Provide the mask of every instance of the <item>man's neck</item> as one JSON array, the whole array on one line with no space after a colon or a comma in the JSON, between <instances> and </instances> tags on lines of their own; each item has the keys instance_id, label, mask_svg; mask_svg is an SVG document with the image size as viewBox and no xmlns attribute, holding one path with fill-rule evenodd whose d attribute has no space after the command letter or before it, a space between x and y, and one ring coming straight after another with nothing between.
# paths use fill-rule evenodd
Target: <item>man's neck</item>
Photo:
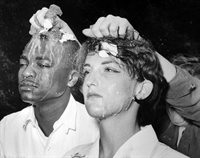
<instances>
[{"instance_id":1,"label":"man's neck","mask_svg":"<svg viewBox=\"0 0 200 158\"><path fill-rule=\"evenodd\" d=\"M42 131L43 131L44 135L49 136L53 130L53 126L56 121L60 118L68 104L70 97L70 93L65 93L65 94L58 98L53 99L40 103L35 106L34 111L38 124Z\"/></svg>"}]
</instances>

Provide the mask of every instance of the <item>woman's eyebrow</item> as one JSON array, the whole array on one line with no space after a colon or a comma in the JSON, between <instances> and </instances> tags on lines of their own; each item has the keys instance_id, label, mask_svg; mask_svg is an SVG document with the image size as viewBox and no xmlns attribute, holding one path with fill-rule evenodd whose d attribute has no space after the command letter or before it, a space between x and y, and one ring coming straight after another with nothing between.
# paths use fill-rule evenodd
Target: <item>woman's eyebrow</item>
<instances>
[{"instance_id":1,"label":"woman's eyebrow","mask_svg":"<svg viewBox=\"0 0 200 158\"><path fill-rule=\"evenodd\" d=\"M118 62L114 60L109 60L107 61L103 61L101 64L101 65L114 64L118 65L121 69L122 65Z\"/></svg>"},{"instance_id":2,"label":"woman's eyebrow","mask_svg":"<svg viewBox=\"0 0 200 158\"><path fill-rule=\"evenodd\" d=\"M85 67L90 67L90 64L86 63L82 66Z\"/></svg>"},{"instance_id":3,"label":"woman's eyebrow","mask_svg":"<svg viewBox=\"0 0 200 158\"><path fill-rule=\"evenodd\" d=\"M112 63L116 63L119 64L117 62L110 60L106 61L103 61L101 64L103 65Z\"/></svg>"}]
</instances>

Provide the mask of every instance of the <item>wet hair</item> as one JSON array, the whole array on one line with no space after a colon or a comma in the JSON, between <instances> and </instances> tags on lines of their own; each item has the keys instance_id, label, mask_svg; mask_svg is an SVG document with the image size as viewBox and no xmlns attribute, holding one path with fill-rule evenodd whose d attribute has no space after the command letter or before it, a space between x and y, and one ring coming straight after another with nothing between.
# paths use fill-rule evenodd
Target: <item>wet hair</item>
<instances>
[{"instance_id":1,"label":"wet hair","mask_svg":"<svg viewBox=\"0 0 200 158\"><path fill-rule=\"evenodd\" d=\"M68 68L69 69L71 70L73 69L77 69L77 66L75 62L76 60L77 53L80 48L80 46L76 40L69 40L62 42L59 41L61 36L62 36L61 32L57 30L53 30L39 34L36 34L32 36L31 40L29 42L26 46L24 51L38 51L43 53L47 51L52 51L50 52L57 54L59 57L59 54L63 54L67 55L67 60L62 64Z\"/></svg>"},{"instance_id":2,"label":"wet hair","mask_svg":"<svg viewBox=\"0 0 200 158\"><path fill-rule=\"evenodd\" d=\"M164 94L164 90L166 89L166 82L164 78L160 63L155 51L149 41L143 40L132 40L117 38L108 38L105 37L97 39L91 38L87 40L83 43L79 53L79 70L81 73L83 69L83 65L88 54L96 52L97 48L101 48L101 42L105 42L116 45L118 50L118 54L115 57L121 60L131 78L135 79L139 82L146 80L144 79L150 80L153 84L153 89L150 95L146 99L142 100L135 99L140 105L138 112L138 117L137 115L139 125L143 126L152 123L153 119L155 118L156 110L159 105L158 105L161 98ZM82 76L82 81L84 79Z\"/></svg>"},{"instance_id":3,"label":"wet hair","mask_svg":"<svg viewBox=\"0 0 200 158\"><path fill-rule=\"evenodd\" d=\"M172 58L171 61L174 65L176 65L189 72L192 76L196 76L196 77L200 78L200 57L198 56L186 55L182 54L178 54Z\"/></svg>"}]
</instances>

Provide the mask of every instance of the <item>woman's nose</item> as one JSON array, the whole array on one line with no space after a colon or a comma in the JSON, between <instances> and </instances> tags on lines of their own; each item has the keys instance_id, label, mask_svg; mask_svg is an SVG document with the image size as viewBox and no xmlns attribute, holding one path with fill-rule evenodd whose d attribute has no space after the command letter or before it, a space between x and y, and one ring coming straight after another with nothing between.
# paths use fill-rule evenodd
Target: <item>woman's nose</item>
<instances>
[{"instance_id":1,"label":"woman's nose","mask_svg":"<svg viewBox=\"0 0 200 158\"><path fill-rule=\"evenodd\" d=\"M86 79L86 83L88 87L95 86L99 85L98 84L98 80L101 78L97 76L99 76L97 72L93 72L89 74L88 75Z\"/></svg>"}]
</instances>

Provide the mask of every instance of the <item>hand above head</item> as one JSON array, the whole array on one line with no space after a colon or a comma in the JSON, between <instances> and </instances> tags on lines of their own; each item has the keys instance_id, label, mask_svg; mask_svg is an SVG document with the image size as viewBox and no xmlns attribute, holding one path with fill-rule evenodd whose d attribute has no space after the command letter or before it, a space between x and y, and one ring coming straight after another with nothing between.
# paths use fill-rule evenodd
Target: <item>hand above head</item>
<instances>
[{"instance_id":1,"label":"hand above head","mask_svg":"<svg viewBox=\"0 0 200 158\"><path fill-rule=\"evenodd\" d=\"M90 28L85 29L82 31L84 35L90 37L94 37L98 38L106 36L126 38L131 39L141 39L139 32L136 31L126 18L122 18L118 16L109 15L105 17L100 17L96 22L95 24L91 25L90 24Z\"/></svg>"},{"instance_id":2,"label":"hand above head","mask_svg":"<svg viewBox=\"0 0 200 158\"><path fill-rule=\"evenodd\" d=\"M39 10L30 18L29 22L31 23L31 27L29 33L32 35L38 32L45 31L47 31L53 27L59 28L60 31L64 33L72 34L75 38L78 41L76 37L71 29L66 22L65 22L61 19L58 17L62 15L62 11L61 10L58 6L54 5L52 5L48 8L44 7L40 10Z\"/></svg>"}]
</instances>

